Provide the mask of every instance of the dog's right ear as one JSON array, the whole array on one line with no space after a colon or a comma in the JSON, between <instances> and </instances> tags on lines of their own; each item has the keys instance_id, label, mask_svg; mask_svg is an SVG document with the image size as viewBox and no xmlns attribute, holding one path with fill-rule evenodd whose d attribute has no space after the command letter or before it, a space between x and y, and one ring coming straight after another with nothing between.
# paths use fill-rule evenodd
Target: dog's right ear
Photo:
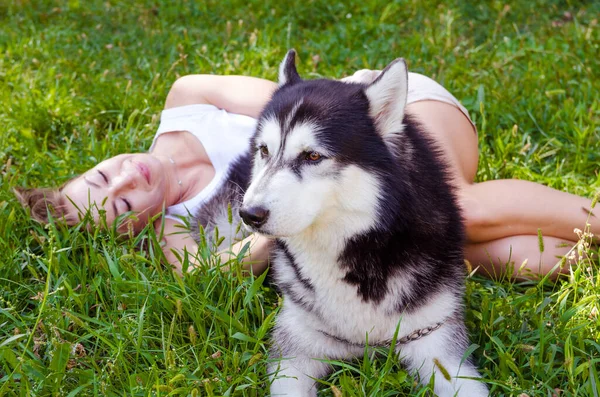
<instances>
[{"instance_id":1,"label":"dog's right ear","mask_svg":"<svg viewBox=\"0 0 600 397\"><path fill-rule=\"evenodd\" d=\"M295 60L296 52L294 49L290 49L281 63L279 69L279 85L280 87L287 84L291 85L301 81L301 79L297 71L295 64Z\"/></svg>"},{"instance_id":2,"label":"dog's right ear","mask_svg":"<svg viewBox=\"0 0 600 397\"><path fill-rule=\"evenodd\" d=\"M370 114L377 126L377 129L381 136L386 140L403 131L403 124L404 110L407 101L408 87L408 73L406 64L403 58L398 58L388 65L374 81L365 89L365 93L369 101L370 109Z\"/></svg>"}]
</instances>

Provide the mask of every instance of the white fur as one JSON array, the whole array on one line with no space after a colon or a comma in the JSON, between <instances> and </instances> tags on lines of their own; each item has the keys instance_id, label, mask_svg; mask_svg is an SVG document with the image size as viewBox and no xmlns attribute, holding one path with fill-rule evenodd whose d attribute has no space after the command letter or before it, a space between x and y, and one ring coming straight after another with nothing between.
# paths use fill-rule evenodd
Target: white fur
<instances>
[{"instance_id":1,"label":"white fur","mask_svg":"<svg viewBox=\"0 0 600 397\"><path fill-rule=\"evenodd\" d=\"M315 138L314 134L318 131L319 127L315 123L306 122L295 126L293 130L287 135L283 156L284 160L293 160L301 153L308 151L312 151L316 150L323 155L328 155L322 148L319 148L318 142Z\"/></svg>"},{"instance_id":2,"label":"white fur","mask_svg":"<svg viewBox=\"0 0 600 397\"><path fill-rule=\"evenodd\" d=\"M281 141L282 132L278 120L266 119L256 140L267 145L270 152L268 163L256 155L252 181L244 197L244 207L260 206L269 210L269 216L259 232L277 237L285 243L297 266L292 268L286 256L280 253L275 258L277 284L287 285L296 300L287 298L276 321L273 349L283 355L282 360L275 360L268 366L273 378L271 395L316 396L315 379L326 375L330 367L322 359L346 359L363 356L366 341L372 346L386 343L392 339L399 325L399 338L444 321L442 327L422 339L398 346L396 351L410 370L426 383L434 376L436 393L442 397L487 397L487 388L478 381L458 378L464 376L478 378L478 373L471 363L466 362L461 366L462 353L454 351L453 335L460 335L464 326L448 320L461 304L460 295L449 289L441 290L413 312L398 314L398 308L404 305L398 300L411 292L411 286L419 276L418 270L390 275L387 282L387 293L381 302L365 301L357 292L357 287L345 281L347 271L338 260L349 238L376 228L382 187L378 177L355 165L340 165L333 159L324 159L320 163L300 166L300 175L291 167L304 151L316 151L326 155L317 138L318 124L304 123L287 132L285 141ZM401 131L407 88L406 66L401 59L390 65L366 91L371 105L370 111L384 140ZM289 128L290 121L302 100L286 116L284 128ZM452 377L448 381L435 364L436 359Z\"/></svg>"},{"instance_id":3,"label":"white fur","mask_svg":"<svg viewBox=\"0 0 600 397\"><path fill-rule=\"evenodd\" d=\"M299 108L303 103L303 99L301 97L294 105L286 117L284 123L284 131L285 131L289 130L291 122L296 114Z\"/></svg>"},{"instance_id":4,"label":"white fur","mask_svg":"<svg viewBox=\"0 0 600 397\"><path fill-rule=\"evenodd\" d=\"M268 220L261 230L265 234L280 236L285 236L299 232L304 228L317 216L320 202L326 199L325 194L327 181L319 181L322 183L314 183L310 187L294 183L296 177L291 170L285 168L272 172L261 172L248 190L242 205L249 207L258 206L269 209L270 214ZM289 208L302 208L302 213L289 211Z\"/></svg>"},{"instance_id":5,"label":"white fur","mask_svg":"<svg viewBox=\"0 0 600 397\"><path fill-rule=\"evenodd\" d=\"M268 118L267 119L261 120L259 129L260 133L255 139L255 142L257 146L265 144L270 153L277 153L281 142L281 134L279 125L276 119ZM259 155L254 156L254 162L252 170L252 179L256 179L258 174L258 173L262 171L266 161Z\"/></svg>"},{"instance_id":6,"label":"white fur","mask_svg":"<svg viewBox=\"0 0 600 397\"><path fill-rule=\"evenodd\" d=\"M417 373L422 383L427 383L434 375L434 392L441 397L447 396L468 397L488 396L487 386L477 380L480 376L474 366L467 362L461 363L462 357L451 351L453 335L447 327L443 326L428 336L402 346L399 353L402 360L411 372ZM443 372L439 369L434 360L442 366L450 377L450 381L445 378Z\"/></svg>"},{"instance_id":7,"label":"white fur","mask_svg":"<svg viewBox=\"0 0 600 397\"><path fill-rule=\"evenodd\" d=\"M306 241L302 238L293 237L285 240L291 252L302 266L301 271L303 277L307 277L315 268L319 268L319 277L310 279L315 291L314 297L307 297L315 305L309 314L290 300L286 300L284 308L277 320L277 327L291 334L295 349L282 360L271 363L270 372L278 371L271 388L271 395L316 396L316 387L313 378L323 377L329 367L319 359L350 359L362 356L364 349L358 345L368 342L372 346L391 340L399 323L399 339L415 331L445 320L460 302L453 293L441 292L416 312L401 316L390 310L399 302L391 300L378 304L363 301L357 296L355 288L341 281L345 274L337 262L337 254L312 241ZM464 377L478 378L479 374L470 363L461 364L461 356L452 351L450 324L443 327L417 341L397 346L397 352L412 373L416 374L424 384L435 375L434 390L440 397L456 396L469 397L487 396L487 388L477 380L463 379ZM278 273L278 281L294 281L294 276L290 270L287 274ZM452 377L449 382L435 364L434 359L438 361ZM357 344L350 345L325 336L322 331ZM388 285L392 289L403 283L401 278L392 278Z\"/></svg>"},{"instance_id":8,"label":"white fur","mask_svg":"<svg viewBox=\"0 0 600 397\"><path fill-rule=\"evenodd\" d=\"M257 137L256 142L259 144L264 143L269 150L270 155L273 155L277 153L280 147L281 143L281 133L280 126L278 121L272 118L268 118L261 122L261 131L259 136Z\"/></svg>"},{"instance_id":9,"label":"white fur","mask_svg":"<svg viewBox=\"0 0 600 397\"><path fill-rule=\"evenodd\" d=\"M393 135L403 132L403 124L404 110L407 102L408 86L408 73L405 61L402 59L397 59L384 69L376 80L366 88L365 93L370 101L370 115L374 119L380 133L387 143L394 139Z\"/></svg>"},{"instance_id":10,"label":"white fur","mask_svg":"<svg viewBox=\"0 0 600 397\"><path fill-rule=\"evenodd\" d=\"M318 147L314 134L319 126L304 123L297 126L288 135L281 160L269 167L256 155L253 179L244 197L243 206L247 207L260 206L268 209L270 213L269 217L261 232L271 235L282 236L291 236L309 229L307 233L318 234L320 241L327 241L331 235L342 235L349 236L367 230L372 224L375 218L379 184L375 177L355 166L347 166L336 180L330 176L331 160L324 160L320 164L303 166L301 181L285 163L296 160L300 154L309 149L324 153L324 149ZM271 145L281 141L272 136L279 128L279 123L273 120L267 120L258 139L269 147L271 157L280 157L276 149L271 152Z\"/></svg>"},{"instance_id":11,"label":"white fur","mask_svg":"<svg viewBox=\"0 0 600 397\"><path fill-rule=\"evenodd\" d=\"M340 252L330 247L343 247L344 237L333 238L323 241L318 237L309 235L284 239L290 251L302 266L301 271L304 277L317 273L319 277L309 278L315 289L314 299L316 311L320 316L304 315L303 319L315 328L358 344L364 344L367 335L370 342L374 344L392 339L398 323L400 323L400 338L416 330L430 326L446 319L456 306L460 304L454 295L446 291L442 292L415 313L400 316L393 312L400 302L389 294L387 299L377 304L363 301L356 293L356 287L342 281L346 273L339 265L337 259ZM393 289L404 283L404 279L399 277L391 277L388 284ZM291 274L283 278L293 279Z\"/></svg>"}]
</instances>

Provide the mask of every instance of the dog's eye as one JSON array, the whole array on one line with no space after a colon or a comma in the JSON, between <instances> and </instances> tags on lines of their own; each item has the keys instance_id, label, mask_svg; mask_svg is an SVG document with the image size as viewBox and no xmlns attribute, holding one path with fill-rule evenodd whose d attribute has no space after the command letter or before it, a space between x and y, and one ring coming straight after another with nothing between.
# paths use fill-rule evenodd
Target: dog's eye
<instances>
[{"instance_id":1,"label":"dog's eye","mask_svg":"<svg viewBox=\"0 0 600 397\"><path fill-rule=\"evenodd\" d=\"M313 152L307 152L306 155L305 159L312 162L316 162L322 159L322 158L321 154L315 151L311 151Z\"/></svg>"},{"instance_id":2,"label":"dog's eye","mask_svg":"<svg viewBox=\"0 0 600 397\"><path fill-rule=\"evenodd\" d=\"M268 157L269 153L268 149L266 145L260 145L258 149L260 152L262 158Z\"/></svg>"}]
</instances>

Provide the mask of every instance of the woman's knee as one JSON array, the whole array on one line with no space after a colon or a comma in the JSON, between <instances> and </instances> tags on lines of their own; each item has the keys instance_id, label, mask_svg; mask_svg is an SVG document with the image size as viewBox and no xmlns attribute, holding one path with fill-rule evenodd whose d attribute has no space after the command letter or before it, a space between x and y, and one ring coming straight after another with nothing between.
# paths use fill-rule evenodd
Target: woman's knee
<instances>
[{"instance_id":1,"label":"woman's knee","mask_svg":"<svg viewBox=\"0 0 600 397\"><path fill-rule=\"evenodd\" d=\"M463 219L466 230L467 238L468 242L477 242L481 241L481 237L485 229L498 225L497 222L493 217L486 209L484 203L475 195L471 193L469 187L473 185L464 184L466 185L459 187L457 194L458 202L461 209Z\"/></svg>"}]
</instances>

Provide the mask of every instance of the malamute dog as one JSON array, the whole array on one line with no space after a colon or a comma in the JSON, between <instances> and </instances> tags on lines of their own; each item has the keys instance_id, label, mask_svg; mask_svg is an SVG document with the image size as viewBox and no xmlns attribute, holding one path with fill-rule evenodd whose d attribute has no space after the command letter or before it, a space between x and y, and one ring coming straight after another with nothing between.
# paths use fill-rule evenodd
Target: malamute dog
<instances>
[{"instance_id":1,"label":"malamute dog","mask_svg":"<svg viewBox=\"0 0 600 397\"><path fill-rule=\"evenodd\" d=\"M464 267L462 246L464 234L461 216L441 156L425 133L405 112L408 78L405 62L400 58L392 62L371 85L365 85L326 80L302 81L295 68L295 53L290 50L281 64L278 89L261 114L251 146L254 150L251 183L244 197L240 215L251 230L276 239L272 264L275 280L284 295L284 303L276 322L272 344L272 395L303 396L317 395L315 379L327 374L330 366L322 360L361 357L366 346L390 346L397 330L396 350L403 363L425 384L434 376L434 391L440 396L487 397L488 392L473 364L463 357L469 342L463 319Z\"/></svg>"}]
</instances>

